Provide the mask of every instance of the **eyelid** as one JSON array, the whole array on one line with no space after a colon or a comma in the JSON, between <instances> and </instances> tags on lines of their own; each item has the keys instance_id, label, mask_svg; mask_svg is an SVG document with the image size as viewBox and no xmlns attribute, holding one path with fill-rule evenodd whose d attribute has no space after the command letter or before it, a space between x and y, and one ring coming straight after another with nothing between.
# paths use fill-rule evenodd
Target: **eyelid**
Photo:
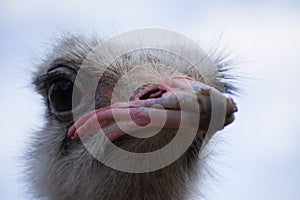
<instances>
[{"instance_id":1,"label":"eyelid","mask_svg":"<svg viewBox=\"0 0 300 200\"><path fill-rule=\"evenodd\" d=\"M63 67L68 68L74 72L75 72L76 66L77 65L74 65L72 61L65 60L60 58L56 59L51 63L51 64L48 70L47 69L47 73L48 73L58 68Z\"/></svg>"}]
</instances>

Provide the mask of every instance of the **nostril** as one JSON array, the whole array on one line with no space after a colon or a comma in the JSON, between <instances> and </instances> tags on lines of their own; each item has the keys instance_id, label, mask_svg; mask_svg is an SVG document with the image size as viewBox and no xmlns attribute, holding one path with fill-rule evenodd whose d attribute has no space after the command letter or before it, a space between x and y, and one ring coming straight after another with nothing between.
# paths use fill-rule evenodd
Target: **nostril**
<instances>
[{"instance_id":1,"label":"nostril","mask_svg":"<svg viewBox=\"0 0 300 200\"><path fill-rule=\"evenodd\" d=\"M167 90L163 88L156 85L153 85L151 86L147 88L146 88L138 93L135 98L136 99L140 100L144 100L156 98L160 98L163 94L167 92Z\"/></svg>"},{"instance_id":2,"label":"nostril","mask_svg":"<svg viewBox=\"0 0 300 200\"><path fill-rule=\"evenodd\" d=\"M139 100L144 100L154 98L158 98L162 96L162 94L166 92L165 90L162 90L158 88L156 88L154 89L146 92L146 93L139 97Z\"/></svg>"}]
</instances>

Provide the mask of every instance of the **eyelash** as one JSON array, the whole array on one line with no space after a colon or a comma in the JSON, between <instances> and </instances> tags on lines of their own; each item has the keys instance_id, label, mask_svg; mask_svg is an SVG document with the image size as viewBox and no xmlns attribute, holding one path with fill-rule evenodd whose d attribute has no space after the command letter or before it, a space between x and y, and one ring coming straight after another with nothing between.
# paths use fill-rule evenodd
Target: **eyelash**
<instances>
[{"instance_id":1,"label":"eyelash","mask_svg":"<svg viewBox=\"0 0 300 200\"><path fill-rule=\"evenodd\" d=\"M57 72L51 72L53 73L45 74L34 80L34 84L36 85L39 90L48 90L49 86L55 81L61 79L65 79L69 80L73 82L73 78L66 74L64 74Z\"/></svg>"}]
</instances>

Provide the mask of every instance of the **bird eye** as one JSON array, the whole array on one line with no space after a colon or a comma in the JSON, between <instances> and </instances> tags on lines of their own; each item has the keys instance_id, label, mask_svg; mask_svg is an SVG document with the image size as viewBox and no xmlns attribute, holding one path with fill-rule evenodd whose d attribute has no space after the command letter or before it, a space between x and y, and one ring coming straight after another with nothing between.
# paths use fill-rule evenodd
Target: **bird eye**
<instances>
[{"instance_id":1,"label":"bird eye","mask_svg":"<svg viewBox=\"0 0 300 200\"><path fill-rule=\"evenodd\" d=\"M48 98L51 108L56 112L62 112L71 111L72 109L72 102L74 107L78 106L82 98L82 95L79 89L70 81L66 79L60 79L60 80L53 81L48 90ZM74 95L73 97L73 93L74 91Z\"/></svg>"}]
</instances>

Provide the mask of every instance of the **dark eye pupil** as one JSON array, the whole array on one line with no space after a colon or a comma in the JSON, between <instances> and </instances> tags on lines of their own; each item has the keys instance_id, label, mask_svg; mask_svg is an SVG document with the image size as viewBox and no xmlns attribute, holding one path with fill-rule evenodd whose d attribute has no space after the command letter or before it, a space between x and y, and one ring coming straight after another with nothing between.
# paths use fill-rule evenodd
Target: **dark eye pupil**
<instances>
[{"instance_id":1,"label":"dark eye pupil","mask_svg":"<svg viewBox=\"0 0 300 200\"><path fill-rule=\"evenodd\" d=\"M48 91L48 96L49 102L52 108L59 112L68 111L72 110L72 105L73 89L74 91L74 100L73 98L74 107L78 105L81 99L81 94L77 87L76 87L71 81L67 80L62 79L64 80L58 80L52 83Z\"/></svg>"}]
</instances>

